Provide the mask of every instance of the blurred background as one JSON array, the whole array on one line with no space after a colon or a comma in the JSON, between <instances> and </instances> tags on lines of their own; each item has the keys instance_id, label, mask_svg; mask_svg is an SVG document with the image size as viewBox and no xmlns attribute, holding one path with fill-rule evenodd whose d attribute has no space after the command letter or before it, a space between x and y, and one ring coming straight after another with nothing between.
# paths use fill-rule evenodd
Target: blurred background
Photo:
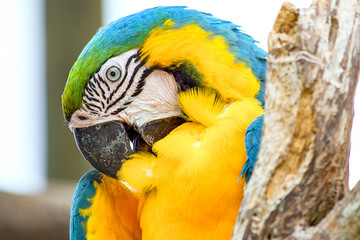
<instances>
[{"instance_id":1,"label":"blurred background","mask_svg":"<svg viewBox=\"0 0 360 240\"><path fill-rule=\"evenodd\" d=\"M3 86L0 96L2 107L1 123L2 129L0 149L2 153L0 160L0 239L68 239L68 227L70 207L73 192L78 180L90 167L79 153L72 135L64 123L61 107L61 96L70 68L85 45L100 27L114 20L150 7L162 5L181 5L211 13L217 17L231 21L241 26L243 30L259 41L259 46L267 51L267 38L283 0L255 0L251 1L235 0L210 1L206 0L189 1L130 0L4 0L0 2L0 20L2 24L0 47L1 75ZM360 178L360 94L357 94L355 108L350 159L350 172L349 185L351 189ZM309 7L311 0L291 0L298 7Z\"/></svg>"}]
</instances>

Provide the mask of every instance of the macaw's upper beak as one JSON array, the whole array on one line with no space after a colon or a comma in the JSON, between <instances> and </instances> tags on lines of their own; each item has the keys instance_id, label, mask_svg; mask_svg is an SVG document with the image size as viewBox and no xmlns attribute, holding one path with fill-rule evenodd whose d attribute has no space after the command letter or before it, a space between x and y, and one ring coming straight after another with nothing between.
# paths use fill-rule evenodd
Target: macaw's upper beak
<instances>
[{"instance_id":1,"label":"macaw's upper beak","mask_svg":"<svg viewBox=\"0 0 360 240\"><path fill-rule=\"evenodd\" d=\"M167 135L178 126L185 122L183 119L178 117L169 118L157 120L147 123L140 127L135 128L135 129L124 126L124 124L120 122L110 122L96 125L84 128L74 128L74 135L78 148L84 157L93 167L107 176L115 178L122 165L128 158L128 156L138 151L150 151L153 144ZM134 142L134 148L131 147L130 141Z\"/></svg>"},{"instance_id":2,"label":"macaw's upper beak","mask_svg":"<svg viewBox=\"0 0 360 240\"><path fill-rule=\"evenodd\" d=\"M120 169L122 164L130 154L134 153L131 147L129 138L124 125L120 122L111 122L83 128L74 128L74 135L78 148L84 157L94 168L108 176L116 178L116 172Z\"/></svg>"}]
</instances>

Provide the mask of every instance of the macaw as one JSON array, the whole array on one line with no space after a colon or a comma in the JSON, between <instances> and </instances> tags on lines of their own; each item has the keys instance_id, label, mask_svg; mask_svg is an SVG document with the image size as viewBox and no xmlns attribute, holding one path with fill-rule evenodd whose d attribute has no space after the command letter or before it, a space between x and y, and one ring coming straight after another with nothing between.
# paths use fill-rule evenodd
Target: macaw
<instances>
[{"instance_id":1,"label":"macaw","mask_svg":"<svg viewBox=\"0 0 360 240\"><path fill-rule=\"evenodd\" d=\"M253 38L239 30L238 26L230 22L218 19L209 14L182 7L156 7L119 19L100 29L85 47L71 69L62 98L62 106L66 122L73 133L78 147L85 159L95 168L83 176L76 187L72 204L70 226L70 239L222 239L230 239L236 218L243 197L245 181L250 178L260 142L264 99L266 53L257 46Z\"/></svg>"}]
</instances>

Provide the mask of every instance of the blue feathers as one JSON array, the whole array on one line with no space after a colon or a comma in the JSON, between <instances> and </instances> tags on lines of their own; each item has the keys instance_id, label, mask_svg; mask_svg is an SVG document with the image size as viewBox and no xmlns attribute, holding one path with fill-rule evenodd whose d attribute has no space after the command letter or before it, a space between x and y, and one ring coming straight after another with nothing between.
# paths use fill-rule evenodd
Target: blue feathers
<instances>
[{"instance_id":1,"label":"blue feathers","mask_svg":"<svg viewBox=\"0 0 360 240\"><path fill-rule=\"evenodd\" d=\"M79 209L86 209L90 207L92 203L91 203L90 199L94 197L96 190L93 183L95 181L100 182L102 181L101 177L101 173L95 170L91 170L84 175L80 180L75 190L72 205L70 220L70 240L86 240L86 230L85 228L88 217L85 218L79 214Z\"/></svg>"},{"instance_id":2,"label":"blue feathers","mask_svg":"<svg viewBox=\"0 0 360 240\"><path fill-rule=\"evenodd\" d=\"M250 178L255 164L259 149L262 135L263 117L265 115L262 115L257 118L250 124L246 130L245 137L245 148L247 156L246 162L241 172L241 177L246 177L246 181L248 182Z\"/></svg>"},{"instance_id":3,"label":"blue feathers","mask_svg":"<svg viewBox=\"0 0 360 240\"><path fill-rule=\"evenodd\" d=\"M256 42L252 37L240 31L238 26L230 22L213 17L212 15L183 7L174 6L176 7L158 7L150 9L122 18L111 23L107 26L99 30L86 48L99 44L103 45L99 50L106 52L110 49L115 47L124 49L120 53L116 51L116 55L142 45L149 35L152 30L159 27L162 27L164 22L170 19L176 23L175 28L179 28L191 24L197 24L203 29L214 34L223 36L228 44L232 53L239 59L236 60L246 62L252 69L256 77L263 80L266 66L265 60L267 54L255 44ZM87 49L82 56L86 56Z\"/></svg>"}]
</instances>

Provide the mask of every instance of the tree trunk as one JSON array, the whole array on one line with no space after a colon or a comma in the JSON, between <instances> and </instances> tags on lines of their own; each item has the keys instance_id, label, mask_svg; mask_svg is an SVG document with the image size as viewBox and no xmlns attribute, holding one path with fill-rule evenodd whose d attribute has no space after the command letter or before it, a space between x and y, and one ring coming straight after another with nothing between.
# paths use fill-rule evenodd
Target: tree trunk
<instances>
[{"instance_id":1,"label":"tree trunk","mask_svg":"<svg viewBox=\"0 0 360 240\"><path fill-rule=\"evenodd\" d=\"M289 3L284 3L279 13L269 37L269 52L266 79L265 106L266 112L264 120L262 143L257 161L251 180L247 186L233 234L234 239L360 239L360 183L349 193L348 186L348 159L350 147L350 136L353 114L353 100L359 72L360 62L360 0L319 0L314 2L309 9L297 9Z\"/></svg>"}]
</instances>

